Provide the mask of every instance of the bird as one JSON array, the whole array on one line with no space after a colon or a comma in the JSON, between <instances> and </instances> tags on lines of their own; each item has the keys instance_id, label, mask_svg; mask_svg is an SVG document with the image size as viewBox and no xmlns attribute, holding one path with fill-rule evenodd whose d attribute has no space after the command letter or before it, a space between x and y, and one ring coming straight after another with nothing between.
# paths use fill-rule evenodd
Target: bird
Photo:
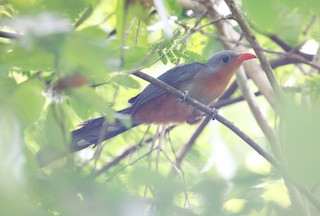
<instances>
[{"instance_id":1,"label":"bird","mask_svg":"<svg viewBox=\"0 0 320 216\"><path fill-rule=\"evenodd\" d=\"M73 152L81 150L91 145L96 145L141 124L160 124L164 125L172 123L182 123L186 122L192 124L199 122L204 117L203 113L171 93L162 88L150 83L140 94L128 100L131 105L127 108L117 112L114 123L109 123L105 117L96 118L85 122L80 127L72 132L70 150ZM205 105L209 105L222 94L234 74L244 61L256 58L255 54L247 53L243 53L233 50L225 50L217 53L208 59L207 64L197 62L189 64L181 64L176 66L159 76L158 79L184 92L189 96L197 100ZM123 116L131 117L131 122L129 125L124 123Z\"/></svg>"},{"instance_id":2,"label":"bird","mask_svg":"<svg viewBox=\"0 0 320 216\"><path fill-rule=\"evenodd\" d=\"M185 100L178 99L175 95L156 85L151 83L142 90L140 94L128 100L130 106L115 113L115 120L112 122L104 117L99 117L86 121L77 129L71 132L71 139L70 144L65 150L54 152L45 148L41 149L37 154L39 165L43 167L60 158L74 152L79 151L93 145L94 147L102 142L120 134L130 129L142 124L154 124L167 125L171 123L184 123L195 124L201 121L205 116L202 112L186 102ZM244 61L256 58L255 54L247 53L242 53L232 50L225 50L215 54L208 59L207 63L201 63L197 62L189 64L181 64L176 66L159 76L158 79L179 90L185 92L187 96L195 99L205 105L209 105L221 95L228 85L232 77Z\"/></svg>"}]
</instances>

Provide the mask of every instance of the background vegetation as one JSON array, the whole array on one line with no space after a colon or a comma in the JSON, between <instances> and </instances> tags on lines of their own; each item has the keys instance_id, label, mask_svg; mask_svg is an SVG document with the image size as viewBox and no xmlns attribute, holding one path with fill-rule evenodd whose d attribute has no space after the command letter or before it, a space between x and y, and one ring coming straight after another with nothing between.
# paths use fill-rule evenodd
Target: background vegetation
<instances>
[{"instance_id":1,"label":"background vegetation","mask_svg":"<svg viewBox=\"0 0 320 216\"><path fill-rule=\"evenodd\" d=\"M233 1L141 0L0 0L0 159L0 214L6 215L167 215L320 215L319 201L320 161L319 105L320 69L319 28L320 0L277 0L259 1L249 0L237 1L234 9ZM71 131L77 128L80 123L91 118L103 115L112 121L115 111L128 106L127 100L141 91L148 83L132 75L138 68L154 77L180 63L205 62L208 57L223 49L234 49L253 52L252 46L260 59L246 63L217 104L220 114L231 121L280 162L291 177L284 177L284 172L275 168L235 134L217 121L211 121L200 126L179 125L170 127L147 125L137 127L94 148L87 148L39 169L39 160L54 157L67 149ZM246 19L250 25L245 30ZM46 153L39 156L39 149ZM272 75L268 69L273 69Z\"/></svg>"}]
</instances>

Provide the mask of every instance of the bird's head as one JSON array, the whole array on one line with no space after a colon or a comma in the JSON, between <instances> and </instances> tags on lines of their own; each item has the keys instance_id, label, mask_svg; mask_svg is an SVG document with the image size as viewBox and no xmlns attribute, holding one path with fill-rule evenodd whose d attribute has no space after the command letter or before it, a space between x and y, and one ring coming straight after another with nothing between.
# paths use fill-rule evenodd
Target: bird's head
<instances>
[{"instance_id":1,"label":"bird's head","mask_svg":"<svg viewBox=\"0 0 320 216\"><path fill-rule=\"evenodd\" d=\"M237 51L230 50L226 50L220 52L209 58L208 63L208 65L214 69L214 71L219 71L224 69L228 69L233 71L237 69L244 61L256 58L256 56L250 53L241 53Z\"/></svg>"}]
</instances>

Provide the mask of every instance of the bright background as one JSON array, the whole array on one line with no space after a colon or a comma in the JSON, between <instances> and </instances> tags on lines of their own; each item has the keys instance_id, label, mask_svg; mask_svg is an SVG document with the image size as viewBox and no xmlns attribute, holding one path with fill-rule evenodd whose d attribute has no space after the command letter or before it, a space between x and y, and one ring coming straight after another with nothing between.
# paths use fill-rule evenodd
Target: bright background
<instances>
[{"instance_id":1,"label":"bright background","mask_svg":"<svg viewBox=\"0 0 320 216\"><path fill-rule=\"evenodd\" d=\"M89 148L57 161L43 168L38 168L37 153L40 149L46 152L45 158L57 155L68 147L69 133L85 120L104 115L112 122L114 112L128 106L127 100L139 93L148 83L128 74L138 68L155 77L180 63L205 62L211 55L228 47L253 53L236 21L229 18L216 23L210 22L229 15L230 11L224 1L208 1L204 6L197 1L178 0L127 0L16 0L0 1L0 31L21 35L17 40L0 37L0 144L0 214L6 215L167 215L320 215L319 211L302 195L285 182L280 173L235 134L216 121L211 121L197 139L177 170L173 168L177 153L190 139L197 127L185 124L174 127L161 138L159 134L167 128L154 125L137 127L94 148ZM269 59L275 75L285 95L281 114L275 111L275 96L257 60L250 61L243 68L250 79L247 87L253 92L261 92L261 96L253 97L265 120L256 120L246 100L219 108L219 113L231 121L266 150L280 159L261 128L261 124L267 124L279 141L281 159L295 180L312 191L317 198L320 194L319 96L320 76L319 26L320 0L272 0L266 1L244 0L236 2ZM236 87L224 100L229 101L242 95L240 88ZM126 150L142 143L129 154L123 156ZM236 85L237 79L233 78L231 87ZM168 176L172 169L175 176Z\"/></svg>"}]
</instances>

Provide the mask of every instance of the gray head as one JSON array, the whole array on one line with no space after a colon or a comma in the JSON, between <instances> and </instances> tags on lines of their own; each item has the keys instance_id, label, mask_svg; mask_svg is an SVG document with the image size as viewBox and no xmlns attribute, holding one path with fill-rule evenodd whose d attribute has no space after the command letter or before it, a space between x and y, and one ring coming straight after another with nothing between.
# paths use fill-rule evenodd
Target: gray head
<instances>
[{"instance_id":1,"label":"gray head","mask_svg":"<svg viewBox=\"0 0 320 216\"><path fill-rule=\"evenodd\" d=\"M216 70L220 70L219 69L227 66L230 67L236 67L240 66L242 62L251 59L256 58L256 56L250 53L241 53L237 51L231 50L226 50L217 53L208 59L208 65Z\"/></svg>"}]
</instances>

